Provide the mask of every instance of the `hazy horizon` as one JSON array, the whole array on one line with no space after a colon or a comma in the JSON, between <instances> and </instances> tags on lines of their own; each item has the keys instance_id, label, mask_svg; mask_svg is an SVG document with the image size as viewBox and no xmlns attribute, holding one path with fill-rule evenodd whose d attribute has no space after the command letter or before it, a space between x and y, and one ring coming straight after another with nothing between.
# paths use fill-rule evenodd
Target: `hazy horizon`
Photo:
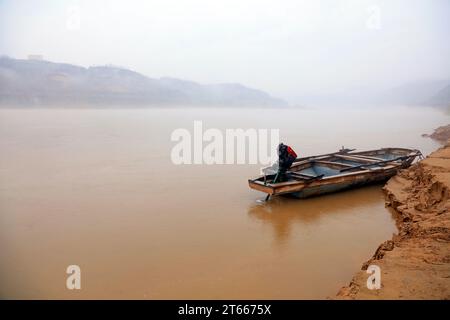
<instances>
[{"instance_id":1,"label":"hazy horizon","mask_svg":"<svg viewBox=\"0 0 450 320\"><path fill-rule=\"evenodd\" d=\"M33 2L0 0L0 54L25 59L31 54L42 55L45 60L85 66L112 64L133 70L152 78L171 77L195 81L201 83L239 83L268 92L274 96L288 100L291 104L302 103L309 96L374 92L417 81L449 78L450 62L450 45L446 38L450 26L450 2L444 0L386 1L282 1L275 3L267 1L240 1L212 2L197 0L180 3L176 1L46 1Z\"/></svg>"}]
</instances>

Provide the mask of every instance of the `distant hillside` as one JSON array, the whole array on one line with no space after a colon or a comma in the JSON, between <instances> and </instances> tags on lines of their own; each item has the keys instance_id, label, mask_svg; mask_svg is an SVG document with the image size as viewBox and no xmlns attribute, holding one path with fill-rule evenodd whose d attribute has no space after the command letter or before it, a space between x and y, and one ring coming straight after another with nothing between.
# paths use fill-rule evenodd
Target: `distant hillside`
<instances>
[{"instance_id":1,"label":"distant hillside","mask_svg":"<svg viewBox=\"0 0 450 320\"><path fill-rule=\"evenodd\" d=\"M136 72L121 68L109 66L101 66L85 68L73 65L34 60L22 60L3 57L0 60L0 106L83 106L88 105L111 106L232 106L255 107L276 107L287 106L286 102L259 90L249 88L239 84L223 84L205 85L183 80L170 78L152 79Z\"/></svg>"},{"instance_id":2,"label":"distant hillside","mask_svg":"<svg viewBox=\"0 0 450 320\"><path fill-rule=\"evenodd\" d=\"M385 93L381 98L382 102L387 102L392 104L407 105L431 105L441 107L445 107L449 103L448 94L445 100L445 92L440 92L450 86L450 80L436 80L432 81L423 81L406 84L392 89Z\"/></svg>"},{"instance_id":3,"label":"distant hillside","mask_svg":"<svg viewBox=\"0 0 450 320\"><path fill-rule=\"evenodd\" d=\"M417 81L386 89L381 89L363 84L361 86L343 89L339 91L325 93L313 95L300 95L299 99L304 103L311 105L336 106L356 106L360 107L395 106L430 106L442 108L447 108L450 104L450 79L445 80L427 80Z\"/></svg>"},{"instance_id":4,"label":"distant hillside","mask_svg":"<svg viewBox=\"0 0 450 320\"><path fill-rule=\"evenodd\" d=\"M432 96L428 101L429 105L436 106L445 107L450 110L450 85L448 85L442 89Z\"/></svg>"}]
</instances>

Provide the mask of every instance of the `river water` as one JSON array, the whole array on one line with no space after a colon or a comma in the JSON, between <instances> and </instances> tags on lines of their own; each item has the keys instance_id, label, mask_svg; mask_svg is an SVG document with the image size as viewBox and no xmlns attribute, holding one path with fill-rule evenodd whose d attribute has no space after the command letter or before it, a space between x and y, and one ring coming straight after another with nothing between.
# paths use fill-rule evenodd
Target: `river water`
<instances>
[{"instance_id":1,"label":"river water","mask_svg":"<svg viewBox=\"0 0 450 320\"><path fill-rule=\"evenodd\" d=\"M258 202L264 195L248 188L247 179L259 174L260 165L173 165L170 154L175 143L170 140L171 133L178 128L193 130L194 120L202 120L204 128L232 128L280 129L280 138L303 156L337 151L342 146L361 150L391 146L419 148L425 155L437 148L439 144L420 135L449 122L449 117L429 108L399 108L386 109L284 109L66 109L0 109L0 298L87 298L186 299L323 299L334 295L372 255L379 244L392 236L396 229L392 214L385 206L380 185L304 200L274 198L268 203ZM66 269L70 264L81 267L81 290L68 290Z\"/></svg>"}]
</instances>

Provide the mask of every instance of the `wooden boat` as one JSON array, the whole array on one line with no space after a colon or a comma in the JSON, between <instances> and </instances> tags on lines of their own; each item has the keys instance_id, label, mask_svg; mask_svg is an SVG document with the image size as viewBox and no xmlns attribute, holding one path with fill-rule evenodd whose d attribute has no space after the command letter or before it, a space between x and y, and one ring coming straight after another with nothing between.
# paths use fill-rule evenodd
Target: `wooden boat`
<instances>
[{"instance_id":1,"label":"wooden boat","mask_svg":"<svg viewBox=\"0 0 450 320\"><path fill-rule=\"evenodd\" d=\"M286 175L288 181L278 182L274 182L276 174L263 175L256 178L248 180L250 188L266 193L268 197L274 195L291 195L295 197L302 198L330 193L361 186L373 183L385 181L397 173L399 169L406 168L410 166L417 157L422 157L420 150L400 148L384 148L380 149L360 152L353 152L353 150L343 149L335 153L301 158L297 158Z\"/></svg>"}]
</instances>

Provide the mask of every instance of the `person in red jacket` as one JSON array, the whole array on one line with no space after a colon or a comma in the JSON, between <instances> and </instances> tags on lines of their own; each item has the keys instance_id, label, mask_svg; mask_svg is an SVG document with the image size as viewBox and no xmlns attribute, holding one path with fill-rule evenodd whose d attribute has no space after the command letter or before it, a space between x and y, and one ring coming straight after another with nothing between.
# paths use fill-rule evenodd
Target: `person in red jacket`
<instances>
[{"instance_id":1,"label":"person in red jacket","mask_svg":"<svg viewBox=\"0 0 450 320\"><path fill-rule=\"evenodd\" d=\"M277 182L279 182L288 180L286 173L289 169L297 157L297 155L293 149L289 146L282 143L280 143L278 147L279 166Z\"/></svg>"}]
</instances>

